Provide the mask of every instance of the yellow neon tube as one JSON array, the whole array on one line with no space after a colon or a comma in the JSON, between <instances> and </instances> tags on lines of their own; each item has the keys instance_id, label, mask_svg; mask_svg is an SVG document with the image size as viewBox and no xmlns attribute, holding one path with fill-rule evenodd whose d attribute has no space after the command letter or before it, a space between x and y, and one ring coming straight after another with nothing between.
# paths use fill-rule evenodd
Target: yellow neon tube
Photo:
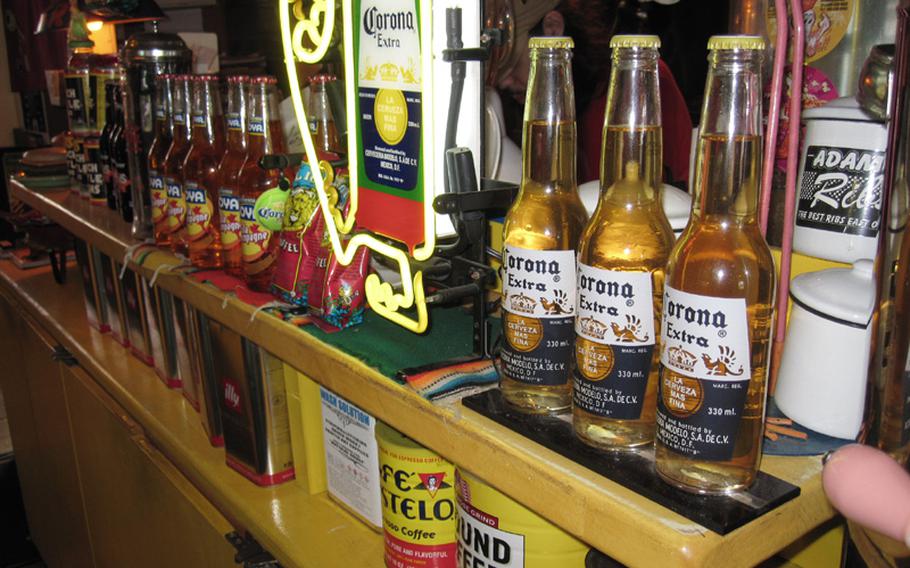
<instances>
[{"instance_id":1,"label":"yellow neon tube","mask_svg":"<svg viewBox=\"0 0 910 568\"><path fill-rule=\"evenodd\" d=\"M353 225L357 191L358 186L356 152L350 152L349 157L351 204L351 213L344 221L329 204L324 178L319 168L312 168L313 178L334 254L341 264L349 265L359 247L364 246L397 262L402 281L402 293L396 293L390 284L382 282L377 275L371 274L365 281L365 292L371 307L382 316L416 333L421 333L426 330L428 320L422 280L422 273L418 271L412 278L409 261L405 252L365 233L354 235L344 248L339 235L339 222L349 230ZM286 67L291 85L291 97L304 145L307 161L311 164L318 164L318 159L308 125L296 70L295 52L288 8L293 5L294 0L282 0L279 14ZM344 34L346 45L352 46L350 2L345 2L343 12L344 24ZM348 114L349 124L355 124L352 97L348 88ZM353 63L352 50L345 49L346 73L350 74ZM398 310L416 308L417 319L412 319ZM353 134L353 129L349 128L348 141L351 147L356 147L356 138ZM326 48L331 34L322 34L322 39ZM432 234L435 241L435 227Z\"/></svg>"}]
</instances>

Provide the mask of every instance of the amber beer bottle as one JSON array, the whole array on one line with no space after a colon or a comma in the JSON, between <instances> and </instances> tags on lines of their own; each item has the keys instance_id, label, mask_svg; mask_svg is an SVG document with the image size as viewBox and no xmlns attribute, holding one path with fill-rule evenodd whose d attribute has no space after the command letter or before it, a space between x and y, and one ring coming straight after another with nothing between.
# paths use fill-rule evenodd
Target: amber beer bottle
<instances>
[{"instance_id":1,"label":"amber beer bottle","mask_svg":"<svg viewBox=\"0 0 910 568\"><path fill-rule=\"evenodd\" d=\"M775 278L771 254L756 222L761 170L761 108L762 86L760 76L763 40L753 36L714 36L709 41L709 67L698 137L692 217L668 260L662 319L661 374L657 408L656 469L660 476L677 487L700 493L722 493L749 486L755 478L760 462Z\"/></svg>"},{"instance_id":2,"label":"amber beer bottle","mask_svg":"<svg viewBox=\"0 0 910 568\"><path fill-rule=\"evenodd\" d=\"M659 37L618 35L612 38L613 55L603 134L600 202L581 238L578 251L578 310L576 314L576 362L573 385L573 423L576 434L587 444L607 449L633 448L653 442L659 363L659 329L665 265L675 239L661 205L662 137L657 65Z\"/></svg>"},{"instance_id":3,"label":"amber beer bottle","mask_svg":"<svg viewBox=\"0 0 910 568\"><path fill-rule=\"evenodd\" d=\"M218 78L212 75L195 75L192 84L191 144L183 165L184 181L184 192L187 209L185 225L178 234L187 250L191 262L196 268L212 269L221 267L221 251L220 222L217 209L218 199L219 163L224 154L225 142L224 126L219 89Z\"/></svg>"},{"instance_id":4,"label":"amber beer bottle","mask_svg":"<svg viewBox=\"0 0 910 568\"><path fill-rule=\"evenodd\" d=\"M268 292L275 265L279 239L274 234L280 230L284 212L283 208L286 192L278 187L280 173L278 169L264 170L259 163L263 155L284 153L284 143L279 114L276 88L277 80L269 75L251 79L248 121L248 151L238 177L241 223L241 253L245 280L250 288L257 291Z\"/></svg>"},{"instance_id":5,"label":"amber beer bottle","mask_svg":"<svg viewBox=\"0 0 910 568\"><path fill-rule=\"evenodd\" d=\"M186 248L177 236L186 222L186 204L183 188L183 163L190 147L189 134L190 111L189 88L191 76L187 75L174 75L172 96L173 110L172 120L173 126L173 139L165 157L164 164L161 170L167 195L167 206L166 217L160 239L155 242L161 246L170 246L175 252L186 254Z\"/></svg>"},{"instance_id":6,"label":"amber beer bottle","mask_svg":"<svg viewBox=\"0 0 910 568\"><path fill-rule=\"evenodd\" d=\"M327 86L336 80L336 76L328 74L318 74L310 79L310 93L308 114L309 126L317 151L320 155L320 159L334 159L342 152L342 148L329 101Z\"/></svg>"},{"instance_id":7,"label":"amber beer bottle","mask_svg":"<svg viewBox=\"0 0 910 568\"><path fill-rule=\"evenodd\" d=\"M578 195L576 180L576 129L573 85L570 64L573 41L564 37L536 37L529 40L531 64L524 115L522 179L518 196L505 218L503 237L503 333L500 388L505 399L522 410L535 413L555 413L569 408L574 340L574 316L576 304L576 247L588 217Z\"/></svg>"},{"instance_id":8,"label":"amber beer bottle","mask_svg":"<svg viewBox=\"0 0 910 568\"><path fill-rule=\"evenodd\" d=\"M247 121L249 76L228 76L227 106L225 118L227 130L226 149L219 166L220 176L218 194L218 203L222 249L222 264L225 271L237 277L243 277L241 255L241 230L238 182L238 177L247 152Z\"/></svg>"},{"instance_id":9,"label":"amber beer bottle","mask_svg":"<svg viewBox=\"0 0 910 568\"><path fill-rule=\"evenodd\" d=\"M161 74L156 79L155 90L153 103L155 124L154 129L154 138L149 148L148 166L151 212L155 242L163 246L169 246L169 235L166 231L167 209L167 192L163 175L163 168L166 157L173 140L172 99L174 76L170 74Z\"/></svg>"}]
</instances>

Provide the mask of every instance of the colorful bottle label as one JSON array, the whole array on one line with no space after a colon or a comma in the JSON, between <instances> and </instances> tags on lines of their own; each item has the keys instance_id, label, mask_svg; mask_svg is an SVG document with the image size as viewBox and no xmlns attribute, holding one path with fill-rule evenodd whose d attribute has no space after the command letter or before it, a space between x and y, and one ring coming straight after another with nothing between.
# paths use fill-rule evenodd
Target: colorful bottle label
<instances>
[{"instance_id":1,"label":"colorful bottle label","mask_svg":"<svg viewBox=\"0 0 910 568\"><path fill-rule=\"evenodd\" d=\"M198 186L195 181L187 181L184 186L187 211L186 216L186 228L187 240L191 241L195 241L205 236L211 228L211 224L213 211L213 205L205 189Z\"/></svg>"},{"instance_id":2,"label":"colorful bottle label","mask_svg":"<svg viewBox=\"0 0 910 568\"><path fill-rule=\"evenodd\" d=\"M566 384L571 366L574 337L574 326L576 302L576 260L574 251L537 251L506 245L503 252L504 277L502 286L503 332L505 339L501 350L502 371L508 378L529 384L553 386Z\"/></svg>"},{"instance_id":3,"label":"colorful bottle label","mask_svg":"<svg viewBox=\"0 0 910 568\"><path fill-rule=\"evenodd\" d=\"M206 125L205 114L193 114L191 117L192 127L205 127Z\"/></svg>"},{"instance_id":4,"label":"colorful bottle label","mask_svg":"<svg viewBox=\"0 0 910 568\"><path fill-rule=\"evenodd\" d=\"M186 125L186 121L187 121L185 113L181 112L175 112L172 118L173 123L176 125Z\"/></svg>"},{"instance_id":5,"label":"colorful bottle label","mask_svg":"<svg viewBox=\"0 0 910 568\"><path fill-rule=\"evenodd\" d=\"M86 96L88 77L82 74L64 74L64 90L66 111L69 119L70 127L73 133L82 134L86 132L88 128L89 115L86 106Z\"/></svg>"},{"instance_id":6,"label":"colorful bottle label","mask_svg":"<svg viewBox=\"0 0 910 568\"><path fill-rule=\"evenodd\" d=\"M664 293L661 359L661 375L657 414L657 440L676 453L703 460L723 461L731 459L747 395L751 374L750 348L746 300L741 298L723 298L691 294L667 286Z\"/></svg>"},{"instance_id":7,"label":"colorful bottle label","mask_svg":"<svg viewBox=\"0 0 910 568\"><path fill-rule=\"evenodd\" d=\"M241 250L243 262L248 263L256 262L268 252L269 244L273 233L256 220L256 198L240 198L241 238Z\"/></svg>"},{"instance_id":8,"label":"colorful bottle label","mask_svg":"<svg viewBox=\"0 0 910 568\"><path fill-rule=\"evenodd\" d=\"M264 136L266 129L266 125L262 117L250 117L249 121L248 130L248 134L256 136Z\"/></svg>"},{"instance_id":9,"label":"colorful bottle label","mask_svg":"<svg viewBox=\"0 0 910 568\"><path fill-rule=\"evenodd\" d=\"M186 202L181 182L171 177L165 177L165 183L167 198L167 221L165 229L169 234L177 231L184 226L186 214Z\"/></svg>"},{"instance_id":10,"label":"colorful bottle label","mask_svg":"<svg viewBox=\"0 0 910 568\"><path fill-rule=\"evenodd\" d=\"M240 115L236 113L229 113L225 115L227 129L233 131L242 131L243 127Z\"/></svg>"},{"instance_id":11,"label":"colorful bottle label","mask_svg":"<svg viewBox=\"0 0 910 568\"><path fill-rule=\"evenodd\" d=\"M219 207L221 238L222 246L225 251L236 248L241 246L241 236L242 230L240 202L240 198L233 194L230 189L224 188L219 188Z\"/></svg>"},{"instance_id":12,"label":"colorful bottle label","mask_svg":"<svg viewBox=\"0 0 910 568\"><path fill-rule=\"evenodd\" d=\"M89 196L94 205L106 204L106 198L104 190L104 180L101 168L99 146L97 138L88 138L85 143L84 149L86 157L83 169L86 183L88 188Z\"/></svg>"},{"instance_id":13,"label":"colorful bottle label","mask_svg":"<svg viewBox=\"0 0 910 568\"><path fill-rule=\"evenodd\" d=\"M598 416L617 419L636 419L640 417L651 368L656 338L655 331L651 274L647 272L610 271L578 263L578 305L575 323L576 340L575 347L576 362L573 387L573 401L577 408Z\"/></svg>"},{"instance_id":14,"label":"colorful bottle label","mask_svg":"<svg viewBox=\"0 0 910 568\"><path fill-rule=\"evenodd\" d=\"M157 224L163 222L167 215L167 191L165 186L164 179L157 170L149 169L149 180L151 211L151 218L153 223Z\"/></svg>"}]
</instances>

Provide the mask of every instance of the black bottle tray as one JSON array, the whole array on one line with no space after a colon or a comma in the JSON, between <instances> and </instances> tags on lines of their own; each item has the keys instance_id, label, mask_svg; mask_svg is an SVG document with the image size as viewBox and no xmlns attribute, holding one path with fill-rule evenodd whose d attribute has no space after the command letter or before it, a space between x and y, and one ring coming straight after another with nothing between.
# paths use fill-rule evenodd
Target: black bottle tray
<instances>
[{"instance_id":1,"label":"black bottle tray","mask_svg":"<svg viewBox=\"0 0 910 568\"><path fill-rule=\"evenodd\" d=\"M461 399L465 406L567 458L721 535L731 532L799 495L801 488L761 471L752 486L747 490L720 496L705 496L688 493L671 486L659 478L654 468L654 450L610 453L599 452L582 443L575 437L570 421L563 417L552 417L524 414L509 406L497 388Z\"/></svg>"}]
</instances>

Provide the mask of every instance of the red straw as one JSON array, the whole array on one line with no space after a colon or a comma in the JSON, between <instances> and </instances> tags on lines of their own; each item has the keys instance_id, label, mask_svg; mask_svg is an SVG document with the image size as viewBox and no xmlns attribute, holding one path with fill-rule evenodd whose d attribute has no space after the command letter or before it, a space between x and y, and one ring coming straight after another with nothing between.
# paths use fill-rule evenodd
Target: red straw
<instances>
[{"instance_id":1,"label":"red straw","mask_svg":"<svg viewBox=\"0 0 910 568\"><path fill-rule=\"evenodd\" d=\"M771 376L769 391L773 395L786 331L791 265L794 214L796 195L796 184L799 150L800 118L802 99L802 79L804 59L804 26L801 0L790 0L794 32L793 57L791 68L792 81L790 91L786 186L780 271L778 291L776 328L771 357Z\"/></svg>"},{"instance_id":2,"label":"red straw","mask_svg":"<svg viewBox=\"0 0 910 568\"><path fill-rule=\"evenodd\" d=\"M763 159L763 172L759 216L760 227L762 235L766 236L771 197L771 191L774 169L783 79L787 53L787 45L789 29L787 14L786 0L775 0L777 28L772 78L770 86L770 98Z\"/></svg>"}]
</instances>

